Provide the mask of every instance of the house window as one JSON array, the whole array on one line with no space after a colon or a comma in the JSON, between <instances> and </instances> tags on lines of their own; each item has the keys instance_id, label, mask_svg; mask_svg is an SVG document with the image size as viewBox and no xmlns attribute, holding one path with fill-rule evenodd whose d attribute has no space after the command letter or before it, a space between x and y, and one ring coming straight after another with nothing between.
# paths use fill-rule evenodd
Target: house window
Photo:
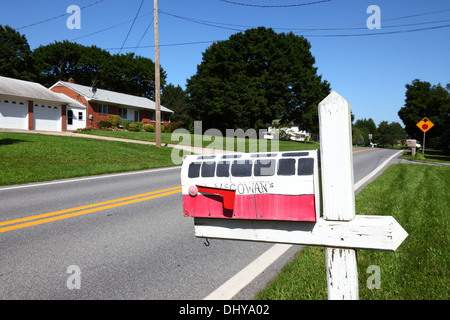
<instances>
[{"instance_id":1,"label":"house window","mask_svg":"<svg viewBox=\"0 0 450 320\"><path fill-rule=\"evenodd\" d=\"M134 122L139 122L139 112L137 109L134 113Z\"/></svg>"},{"instance_id":2,"label":"house window","mask_svg":"<svg viewBox=\"0 0 450 320\"><path fill-rule=\"evenodd\" d=\"M155 112L151 112L151 121L155 121Z\"/></svg>"},{"instance_id":3,"label":"house window","mask_svg":"<svg viewBox=\"0 0 450 320\"><path fill-rule=\"evenodd\" d=\"M67 124L69 125L73 125L73 112L72 110L68 110L67 113Z\"/></svg>"},{"instance_id":4,"label":"house window","mask_svg":"<svg viewBox=\"0 0 450 320\"><path fill-rule=\"evenodd\" d=\"M83 120L83 112L79 112L78 116L79 114L79 118L77 119L82 120Z\"/></svg>"},{"instance_id":5,"label":"house window","mask_svg":"<svg viewBox=\"0 0 450 320\"><path fill-rule=\"evenodd\" d=\"M127 109L125 108L118 108L118 115L123 119L127 119Z\"/></svg>"},{"instance_id":6,"label":"house window","mask_svg":"<svg viewBox=\"0 0 450 320\"><path fill-rule=\"evenodd\" d=\"M108 114L108 105L102 104L98 104L98 113L101 114Z\"/></svg>"}]
</instances>

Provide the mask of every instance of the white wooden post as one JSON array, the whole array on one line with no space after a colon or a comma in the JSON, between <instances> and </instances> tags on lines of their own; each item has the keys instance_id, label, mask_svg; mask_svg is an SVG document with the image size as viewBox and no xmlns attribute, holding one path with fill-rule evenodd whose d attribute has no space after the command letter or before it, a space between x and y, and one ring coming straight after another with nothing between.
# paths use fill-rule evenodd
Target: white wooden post
<instances>
[{"instance_id":1,"label":"white wooden post","mask_svg":"<svg viewBox=\"0 0 450 320\"><path fill-rule=\"evenodd\" d=\"M320 141L323 211L324 220L343 221L352 221L355 217L354 185L353 170L351 115L349 102L333 91L319 105ZM326 256L328 299L356 300L359 296L356 253L355 249L331 248L326 248Z\"/></svg>"}]
</instances>

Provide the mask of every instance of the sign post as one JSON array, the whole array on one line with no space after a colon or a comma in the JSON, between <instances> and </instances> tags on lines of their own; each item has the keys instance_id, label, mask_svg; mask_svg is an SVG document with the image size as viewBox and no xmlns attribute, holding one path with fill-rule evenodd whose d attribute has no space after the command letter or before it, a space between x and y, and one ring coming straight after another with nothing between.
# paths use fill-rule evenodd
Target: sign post
<instances>
[{"instance_id":1,"label":"sign post","mask_svg":"<svg viewBox=\"0 0 450 320\"><path fill-rule=\"evenodd\" d=\"M355 210L354 187L351 120L350 104L334 91L319 104L319 119L322 180L323 218L328 221L352 221L355 217ZM347 300L358 300L358 281L356 257L356 251L352 249L334 248L326 248L326 259L328 294L330 300L342 299Z\"/></svg>"},{"instance_id":2,"label":"sign post","mask_svg":"<svg viewBox=\"0 0 450 320\"><path fill-rule=\"evenodd\" d=\"M359 296L356 249L365 249L395 251L408 235L392 216L367 216L355 214L353 165L350 104L336 92L332 92L319 105L320 141L320 161L316 161L318 151L200 156L186 156L181 172L184 216L194 218L195 236L201 238L239 240L326 247L328 299L356 300ZM320 162L322 193L319 189L319 172L317 162Z\"/></svg>"},{"instance_id":3,"label":"sign post","mask_svg":"<svg viewBox=\"0 0 450 320\"><path fill-rule=\"evenodd\" d=\"M434 123L430 121L427 117L425 117L415 125L424 133L423 140L423 154L425 154L425 135L427 131L431 129L434 125Z\"/></svg>"}]
</instances>

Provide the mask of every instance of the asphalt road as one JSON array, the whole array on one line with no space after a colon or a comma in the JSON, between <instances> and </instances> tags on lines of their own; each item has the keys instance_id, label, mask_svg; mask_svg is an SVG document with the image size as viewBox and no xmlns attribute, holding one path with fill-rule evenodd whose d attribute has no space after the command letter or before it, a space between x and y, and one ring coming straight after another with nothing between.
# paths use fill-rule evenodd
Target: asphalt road
<instances>
[{"instance_id":1,"label":"asphalt road","mask_svg":"<svg viewBox=\"0 0 450 320\"><path fill-rule=\"evenodd\" d=\"M0 299L175 299L192 300L203 299L273 246L273 244L220 240L210 240L210 247L204 244L205 240L194 238L193 219L183 217L181 194L175 187L180 186L180 167L113 175L56 181L47 183L5 187L0 187ZM372 150L354 149L354 182L358 182L398 151L388 149L376 149ZM255 293L263 287L301 247L293 246L247 286L239 290L233 299L252 299Z\"/></svg>"}]
</instances>

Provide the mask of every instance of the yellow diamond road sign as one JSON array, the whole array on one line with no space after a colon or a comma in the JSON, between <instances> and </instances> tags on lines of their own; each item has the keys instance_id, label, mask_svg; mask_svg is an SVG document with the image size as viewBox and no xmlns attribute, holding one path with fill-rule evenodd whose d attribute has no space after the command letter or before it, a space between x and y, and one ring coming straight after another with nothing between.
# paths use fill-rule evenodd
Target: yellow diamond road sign
<instances>
[{"instance_id":1,"label":"yellow diamond road sign","mask_svg":"<svg viewBox=\"0 0 450 320\"><path fill-rule=\"evenodd\" d=\"M431 129L434 125L427 117L425 117L419 122L415 125L425 133L426 132Z\"/></svg>"}]
</instances>

